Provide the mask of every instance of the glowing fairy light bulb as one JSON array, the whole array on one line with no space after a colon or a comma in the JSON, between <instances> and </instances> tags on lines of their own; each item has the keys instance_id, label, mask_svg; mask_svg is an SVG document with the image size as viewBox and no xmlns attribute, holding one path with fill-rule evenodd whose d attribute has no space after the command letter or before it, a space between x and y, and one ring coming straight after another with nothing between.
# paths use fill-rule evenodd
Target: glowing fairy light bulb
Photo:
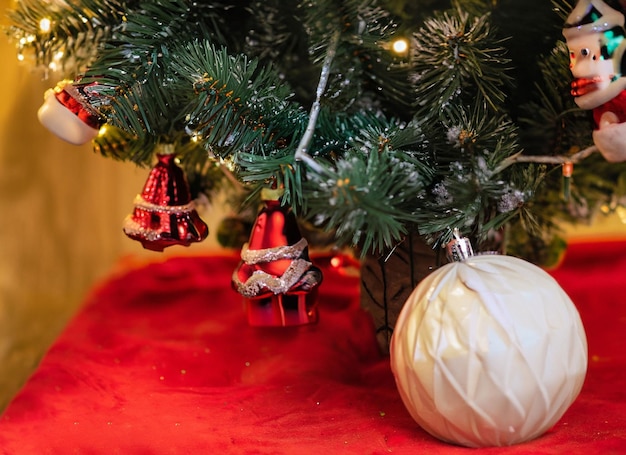
<instances>
[{"instance_id":1,"label":"glowing fairy light bulb","mask_svg":"<svg viewBox=\"0 0 626 455\"><path fill-rule=\"evenodd\" d=\"M392 44L392 48L393 52L399 55L404 55L408 52L409 46L408 40L405 38L397 38Z\"/></svg>"},{"instance_id":2,"label":"glowing fairy light bulb","mask_svg":"<svg viewBox=\"0 0 626 455\"><path fill-rule=\"evenodd\" d=\"M28 35L28 36L20 38L19 42L20 46L24 46L34 42L36 40L36 36L34 35Z\"/></svg>"},{"instance_id":3,"label":"glowing fairy light bulb","mask_svg":"<svg viewBox=\"0 0 626 455\"><path fill-rule=\"evenodd\" d=\"M63 51L59 51L54 54L54 55L51 62L50 62L48 66L50 70L55 71L59 69L61 59L62 59L63 55Z\"/></svg>"},{"instance_id":4,"label":"glowing fairy light bulb","mask_svg":"<svg viewBox=\"0 0 626 455\"><path fill-rule=\"evenodd\" d=\"M42 18L39 23L39 27L41 32L46 33L50 32L51 28L51 20L48 18Z\"/></svg>"}]
</instances>

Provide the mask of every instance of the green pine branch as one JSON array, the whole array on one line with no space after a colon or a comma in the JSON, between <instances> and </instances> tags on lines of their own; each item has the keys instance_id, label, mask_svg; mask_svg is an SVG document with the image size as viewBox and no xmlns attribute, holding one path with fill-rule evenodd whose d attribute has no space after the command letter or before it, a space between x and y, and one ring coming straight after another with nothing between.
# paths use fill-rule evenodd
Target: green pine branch
<instances>
[{"instance_id":1,"label":"green pine branch","mask_svg":"<svg viewBox=\"0 0 626 455\"><path fill-rule=\"evenodd\" d=\"M392 248L410 231L417 230L431 242L444 243L454 227L486 244L492 232L506 232L507 240L526 256L534 256L529 249L558 244L558 220L588 220L599 210L623 205L626 189L626 165L605 163L596 153L575 166L574 176L564 183L559 163L583 157L580 151L591 144L590 114L575 107L568 89L571 76L560 28L572 5L570 0L516 2L512 0L419 0L309 0L296 3L277 0L236 2L73 0L53 3L23 0L11 12L12 27L7 31L26 53L30 49L40 65L64 67L63 78L80 76L80 83L90 84L89 102L105 116L107 133L94 140L94 149L105 156L149 166L156 143L173 142L195 193L215 191L220 180L231 181L252 202L264 185L279 185L285 189L283 202L321 229L335 233L337 242L355 245L365 251ZM411 50L405 58L392 54L389 45L398 36L410 37ZM50 31L40 31L40 19L50 19Z\"/></svg>"},{"instance_id":2,"label":"green pine branch","mask_svg":"<svg viewBox=\"0 0 626 455\"><path fill-rule=\"evenodd\" d=\"M338 243L357 245L364 251L381 250L400 241L415 221L414 209L424 197L424 189L432 177L432 172L427 163L427 156L421 148L420 141L422 133L418 125L414 123L404 126L391 123L384 128L374 126L361 129L349 142L349 149L345 152L342 160L337 160L333 167L327 166L322 173L309 173L305 188L307 196L306 215L316 226L322 226L335 231Z\"/></svg>"},{"instance_id":3,"label":"green pine branch","mask_svg":"<svg viewBox=\"0 0 626 455\"><path fill-rule=\"evenodd\" d=\"M415 102L418 114L423 117L437 113L439 107L451 104L464 104L479 97L493 109L501 107L506 98L506 90L511 82L510 71L510 60L506 55L504 43L492 28L489 14L476 17L458 8L451 10L437 13L425 21L423 27L413 35L412 51L412 79L414 83L416 98Z\"/></svg>"}]
</instances>

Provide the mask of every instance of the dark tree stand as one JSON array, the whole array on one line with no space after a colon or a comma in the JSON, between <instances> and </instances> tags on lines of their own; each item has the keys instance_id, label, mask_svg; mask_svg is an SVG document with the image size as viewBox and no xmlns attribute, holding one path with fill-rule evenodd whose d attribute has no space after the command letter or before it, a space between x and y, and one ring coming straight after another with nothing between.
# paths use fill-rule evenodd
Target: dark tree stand
<instances>
[{"instance_id":1,"label":"dark tree stand","mask_svg":"<svg viewBox=\"0 0 626 455\"><path fill-rule=\"evenodd\" d=\"M361 306L372 315L380 348L384 353L388 353L392 332L399 314L405 302L417 284L439 266L445 255L441 248L434 248L430 246L417 234L409 234L402 242L393 249L378 255L367 255L361 265Z\"/></svg>"}]
</instances>

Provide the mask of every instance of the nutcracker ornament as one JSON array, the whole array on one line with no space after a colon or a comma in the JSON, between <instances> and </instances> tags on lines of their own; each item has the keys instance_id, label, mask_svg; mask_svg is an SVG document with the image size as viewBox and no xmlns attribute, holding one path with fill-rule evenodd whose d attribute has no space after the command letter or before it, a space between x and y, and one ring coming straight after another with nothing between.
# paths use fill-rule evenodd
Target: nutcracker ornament
<instances>
[{"instance_id":1,"label":"nutcracker ornament","mask_svg":"<svg viewBox=\"0 0 626 455\"><path fill-rule=\"evenodd\" d=\"M626 31L624 27L624 16L619 5L613 8L601 0L580 0L566 20L563 32L570 54L570 68L574 79L571 85L571 92L575 99L575 103L581 108L593 111L594 122L593 141L608 162L626 162L626 57L624 53L626 46Z\"/></svg>"},{"instance_id":2,"label":"nutcracker ornament","mask_svg":"<svg viewBox=\"0 0 626 455\"><path fill-rule=\"evenodd\" d=\"M162 251L167 247L175 245L188 246L192 243L204 240L208 234L208 227L197 213L194 202L191 198L188 182L182 169L176 164L173 144L159 144L157 154L158 161L150 173L141 194L136 197L133 212L125 220L123 230L128 237L140 241L144 248L155 251Z\"/></svg>"},{"instance_id":3,"label":"nutcracker ornament","mask_svg":"<svg viewBox=\"0 0 626 455\"><path fill-rule=\"evenodd\" d=\"M257 216L248 242L243 247L241 253L242 260L232 275L232 287L243 296L249 324L253 326L294 326L308 324L317 322L317 291L322 279L322 272L310 262L307 242L300 233L295 216L289 207L283 206L279 200L282 190L264 189L262 196L265 205Z\"/></svg>"},{"instance_id":4,"label":"nutcracker ornament","mask_svg":"<svg viewBox=\"0 0 626 455\"><path fill-rule=\"evenodd\" d=\"M44 103L37 112L40 123L59 138L74 145L80 145L88 143L97 136L100 128L105 122L104 118L89 102L89 97L94 95L89 92L97 84L82 84L78 81L62 81L53 88L46 91L44 97Z\"/></svg>"},{"instance_id":5,"label":"nutcracker ornament","mask_svg":"<svg viewBox=\"0 0 626 455\"><path fill-rule=\"evenodd\" d=\"M551 276L540 268L518 258L496 254L473 255L469 241L457 236L449 246L449 255L453 261L435 270L415 288L402 309L392 337L390 352L391 366L401 398L415 421L430 434L446 442L470 447L507 446L539 437L557 422L579 394L585 377L587 365L587 342L579 314L567 295Z\"/></svg>"}]
</instances>

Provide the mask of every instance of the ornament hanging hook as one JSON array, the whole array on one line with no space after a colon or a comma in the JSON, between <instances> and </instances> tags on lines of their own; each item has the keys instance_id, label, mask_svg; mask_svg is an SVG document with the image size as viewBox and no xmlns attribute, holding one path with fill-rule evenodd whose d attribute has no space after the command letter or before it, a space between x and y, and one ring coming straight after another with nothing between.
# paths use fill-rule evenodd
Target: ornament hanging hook
<instances>
[{"instance_id":1,"label":"ornament hanging hook","mask_svg":"<svg viewBox=\"0 0 626 455\"><path fill-rule=\"evenodd\" d=\"M466 237L462 237L458 228L454 228L453 233L453 239L447 243L446 248L446 253L447 257L450 262L459 262L465 260L474 255L474 254L470 240Z\"/></svg>"}]
</instances>

